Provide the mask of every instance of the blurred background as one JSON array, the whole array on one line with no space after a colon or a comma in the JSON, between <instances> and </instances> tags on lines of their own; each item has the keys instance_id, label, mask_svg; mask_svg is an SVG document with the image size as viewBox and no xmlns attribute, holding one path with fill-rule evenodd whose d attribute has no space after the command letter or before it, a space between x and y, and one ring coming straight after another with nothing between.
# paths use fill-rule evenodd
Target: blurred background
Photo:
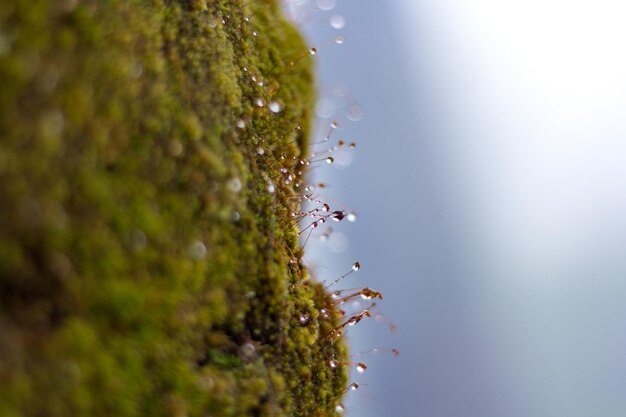
<instances>
[{"instance_id":1,"label":"blurred background","mask_svg":"<svg viewBox=\"0 0 626 417\"><path fill-rule=\"evenodd\" d=\"M318 139L325 137L332 119L340 123L332 138L357 142L357 148L336 153L336 164L315 169L315 179L330 184L320 194L336 209L356 210L359 221L316 232L307 244L307 258L317 277L330 283L358 259L363 267L335 288L371 286L385 295L378 308L386 319L361 322L347 333L353 353L373 348L398 348L399 358L382 352L353 357L369 364L366 373L351 375L362 387L346 396L346 416L431 417L620 417L626 415L626 150L626 4L620 1L512 0L289 0L284 7L318 51ZM399 328L391 333L389 321Z\"/></svg>"}]
</instances>

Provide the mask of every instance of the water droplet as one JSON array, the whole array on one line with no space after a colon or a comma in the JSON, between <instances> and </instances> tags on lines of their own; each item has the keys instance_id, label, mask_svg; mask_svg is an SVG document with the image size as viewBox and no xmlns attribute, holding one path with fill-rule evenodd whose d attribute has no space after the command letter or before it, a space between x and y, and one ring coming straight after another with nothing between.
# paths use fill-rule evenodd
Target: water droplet
<instances>
[{"instance_id":1,"label":"water droplet","mask_svg":"<svg viewBox=\"0 0 626 417\"><path fill-rule=\"evenodd\" d=\"M335 114L336 108L335 104L332 100L325 98L321 98L316 102L315 109L316 115L321 118L329 118Z\"/></svg>"},{"instance_id":2,"label":"water droplet","mask_svg":"<svg viewBox=\"0 0 626 417\"><path fill-rule=\"evenodd\" d=\"M349 387L350 390L353 391L357 390L359 388L359 384L357 383L352 383Z\"/></svg>"},{"instance_id":3,"label":"water droplet","mask_svg":"<svg viewBox=\"0 0 626 417\"><path fill-rule=\"evenodd\" d=\"M258 147L257 150L257 154L260 155L264 155L265 151L262 147Z\"/></svg>"},{"instance_id":4,"label":"water droplet","mask_svg":"<svg viewBox=\"0 0 626 417\"><path fill-rule=\"evenodd\" d=\"M244 19L245 22L250 22L251 18L250 16L246 16Z\"/></svg>"},{"instance_id":5,"label":"water droplet","mask_svg":"<svg viewBox=\"0 0 626 417\"><path fill-rule=\"evenodd\" d=\"M251 360L256 359L257 354L257 350L255 346L251 343L245 343L239 347L239 355L242 359L247 360Z\"/></svg>"},{"instance_id":6,"label":"water droplet","mask_svg":"<svg viewBox=\"0 0 626 417\"><path fill-rule=\"evenodd\" d=\"M171 156L172 156L176 157L181 155L183 151L183 146L181 142L178 140L174 139L169 142L169 144L168 149Z\"/></svg>"},{"instance_id":7,"label":"water droplet","mask_svg":"<svg viewBox=\"0 0 626 417\"><path fill-rule=\"evenodd\" d=\"M336 129L338 127L338 123L336 121L332 121L330 126L331 126L332 129Z\"/></svg>"},{"instance_id":8,"label":"water droplet","mask_svg":"<svg viewBox=\"0 0 626 417\"><path fill-rule=\"evenodd\" d=\"M368 366L364 363L358 363L356 366L356 368L357 372L362 373L366 371L367 367Z\"/></svg>"},{"instance_id":9,"label":"water droplet","mask_svg":"<svg viewBox=\"0 0 626 417\"><path fill-rule=\"evenodd\" d=\"M218 23L218 19L214 16L210 15L207 18L207 23L209 27L214 28L216 27ZM225 23L225 21L222 22Z\"/></svg>"},{"instance_id":10,"label":"water droplet","mask_svg":"<svg viewBox=\"0 0 626 417\"><path fill-rule=\"evenodd\" d=\"M240 119L236 122L236 126L240 129L244 129L246 127L246 123L244 119Z\"/></svg>"},{"instance_id":11,"label":"water droplet","mask_svg":"<svg viewBox=\"0 0 626 417\"><path fill-rule=\"evenodd\" d=\"M339 366L339 362L336 360L333 359L328 361L328 365L331 369L335 369Z\"/></svg>"},{"instance_id":12,"label":"water droplet","mask_svg":"<svg viewBox=\"0 0 626 417\"><path fill-rule=\"evenodd\" d=\"M334 162L334 158L332 157L328 157L325 159L326 163L331 164Z\"/></svg>"},{"instance_id":13,"label":"water droplet","mask_svg":"<svg viewBox=\"0 0 626 417\"><path fill-rule=\"evenodd\" d=\"M199 260L203 259L206 255L207 253L207 249L205 245L200 241L196 240L189 245L188 252L189 256L195 260Z\"/></svg>"},{"instance_id":14,"label":"water droplet","mask_svg":"<svg viewBox=\"0 0 626 417\"><path fill-rule=\"evenodd\" d=\"M315 48L311 48L309 51L310 54L312 55L316 55L317 51L317 49Z\"/></svg>"},{"instance_id":15,"label":"water droplet","mask_svg":"<svg viewBox=\"0 0 626 417\"><path fill-rule=\"evenodd\" d=\"M55 138L61 135L64 129L65 124L65 120L62 112L57 109L52 109L54 110L47 111L41 118L39 122L40 131L42 135L46 138Z\"/></svg>"},{"instance_id":16,"label":"water droplet","mask_svg":"<svg viewBox=\"0 0 626 417\"><path fill-rule=\"evenodd\" d=\"M334 40L336 44L340 45L344 43L345 42L345 38L342 36L336 36Z\"/></svg>"},{"instance_id":17,"label":"water droplet","mask_svg":"<svg viewBox=\"0 0 626 417\"><path fill-rule=\"evenodd\" d=\"M317 7L318 7L322 10L327 11L329 11L335 8L337 3L337 0L318 0L316 1Z\"/></svg>"},{"instance_id":18,"label":"water droplet","mask_svg":"<svg viewBox=\"0 0 626 417\"><path fill-rule=\"evenodd\" d=\"M352 270L357 271L361 268L360 262L359 261L355 261L353 265L352 266Z\"/></svg>"},{"instance_id":19,"label":"water droplet","mask_svg":"<svg viewBox=\"0 0 626 417\"><path fill-rule=\"evenodd\" d=\"M269 183L267 187L267 190L268 192L273 194L275 192L275 188L274 184L270 183Z\"/></svg>"},{"instance_id":20,"label":"water droplet","mask_svg":"<svg viewBox=\"0 0 626 417\"><path fill-rule=\"evenodd\" d=\"M351 121L355 122L361 120L363 117L363 111L361 107L359 105L355 104L349 104L346 110L346 117Z\"/></svg>"},{"instance_id":21,"label":"water droplet","mask_svg":"<svg viewBox=\"0 0 626 417\"><path fill-rule=\"evenodd\" d=\"M131 77L135 79L138 79L143 73L143 66L141 63L137 62L131 67Z\"/></svg>"},{"instance_id":22,"label":"water droplet","mask_svg":"<svg viewBox=\"0 0 626 417\"><path fill-rule=\"evenodd\" d=\"M242 184L241 182L238 178L234 177L235 178L231 178L227 183L227 186L230 191L236 193L240 192L242 188Z\"/></svg>"},{"instance_id":23,"label":"water droplet","mask_svg":"<svg viewBox=\"0 0 626 417\"><path fill-rule=\"evenodd\" d=\"M259 33L258 31L254 31L253 30L252 35L256 37L257 35L258 37Z\"/></svg>"},{"instance_id":24,"label":"water droplet","mask_svg":"<svg viewBox=\"0 0 626 417\"><path fill-rule=\"evenodd\" d=\"M248 72L248 68L247 67L243 67L242 69L244 72Z\"/></svg>"},{"instance_id":25,"label":"water droplet","mask_svg":"<svg viewBox=\"0 0 626 417\"><path fill-rule=\"evenodd\" d=\"M265 104L265 100L262 98L257 98L255 102L255 104L259 107L263 107Z\"/></svg>"},{"instance_id":26,"label":"water droplet","mask_svg":"<svg viewBox=\"0 0 626 417\"><path fill-rule=\"evenodd\" d=\"M309 319L308 315L304 314L301 314L298 319L298 322L303 326L309 323Z\"/></svg>"},{"instance_id":27,"label":"water droplet","mask_svg":"<svg viewBox=\"0 0 626 417\"><path fill-rule=\"evenodd\" d=\"M314 222L311 224L311 228L314 229L318 227L318 222Z\"/></svg>"},{"instance_id":28,"label":"water droplet","mask_svg":"<svg viewBox=\"0 0 626 417\"><path fill-rule=\"evenodd\" d=\"M325 203L322 207L322 211L327 212L331 211L330 210L330 206L329 205Z\"/></svg>"},{"instance_id":29,"label":"water droplet","mask_svg":"<svg viewBox=\"0 0 626 417\"><path fill-rule=\"evenodd\" d=\"M257 82L257 78L256 75L252 75L251 78L251 79L253 82Z\"/></svg>"},{"instance_id":30,"label":"water droplet","mask_svg":"<svg viewBox=\"0 0 626 417\"><path fill-rule=\"evenodd\" d=\"M241 217L239 212L237 211L233 211L231 218L233 222L237 222L239 221Z\"/></svg>"},{"instance_id":31,"label":"water droplet","mask_svg":"<svg viewBox=\"0 0 626 417\"><path fill-rule=\"evenodd\" d=\"M283 105L281 102L277 101L271 101L268 106L269 110L273 113L280 113L283 109Z\"/></svg>"},{"instance_id":32,"label":"water droplet","mask_svg":"<svg viewBox=\"0 0 626 417\"><path fill-rule=\"evenodd\" d=\"M345 407L341 404L337 404L335 407L335 412L339 414L343 414L345 410Z\"/></svg>"},{"instance_id":33,"label":"water droplet","mask_svg":"<svg viewBox=\"0 0 626 417\"><path fill-rule=\"evenodd\" d=\"M347 220L350 222L355 222L357 220L357 216L355 212L349 212L347 215Z\"/></svg>"},{"instance_id":34,"label":"water droplet","mask_svg":"<svg viewBox=\"0 0 626 417\"><path fill-rule=\"evenodd\" d=\"M131 247L135 250L139 250L144 249L147 243L147 238L145 234L142 230L138 229L133 229L135 230L131 231L130 238L130 243Z\"/></svg>"},{"instance_id":35,"label":"water droplet","mask_svg":"<svg viewBox=\"0 0 626 417\"><path fill-rule=\"evenodd\" d=\"M337 29L341 29L345 26L346 22L345 18L341 15L337 14L330 16L330 24L332 28Z\"/></svg>"},{"instance_id":36,"label":"water droplet","mask_svg":"<svg viewBox=\"0 0 626 417\"><path fill-rule=\"evenodd\" d=\"M260 87L264 87L264 85L265 85L263 81L259 81L257 85Z\"/></svg>"}]
</instances>

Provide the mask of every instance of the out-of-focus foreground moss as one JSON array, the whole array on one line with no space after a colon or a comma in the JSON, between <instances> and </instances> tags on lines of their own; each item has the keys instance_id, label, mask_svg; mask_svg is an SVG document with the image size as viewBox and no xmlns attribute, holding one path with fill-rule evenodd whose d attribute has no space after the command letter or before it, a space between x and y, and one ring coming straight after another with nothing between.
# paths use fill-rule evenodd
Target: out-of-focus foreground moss
<instances>
[{"instance_id":1,"label":"out-of-focus foreground moss","mask_svg":"<svg viewBox=\"0 0 626 417\"><path fill-rule=\"evenodd\" d=\"M229 416L332 415L346 383L345 371L327 367L328 357L345 357L344 347L326 340L336 320L322 318L318 310L330 304L320 284L309 283L300 263L296 228L289 215L294 208L293 190L282 181L280 168L306 147L313 92L311 63L300 35L282 17L276 1L192 0L3 0L0 7L0 416ZM282 112L274 114L267 107L275 99L285 106Z\"/></svg>"}]
</instances>

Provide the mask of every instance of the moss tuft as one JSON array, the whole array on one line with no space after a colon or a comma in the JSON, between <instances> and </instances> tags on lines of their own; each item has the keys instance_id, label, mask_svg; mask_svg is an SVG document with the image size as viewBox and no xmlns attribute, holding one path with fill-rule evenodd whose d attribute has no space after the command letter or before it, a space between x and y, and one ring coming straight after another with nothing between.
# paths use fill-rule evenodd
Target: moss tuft
<instances>
[{"instance_id":1,"label":"moss tuft","mask_svg":"<svg viewBox=\"0 0 626 417\"><path fill-rule=\"evenodd\" d=\"M332 415L346 383L345 370L326 367L328 356L345 357L345 345L326 340L337 320L320 318L317 312L331 303L321 285L309 282L298 260L297 230L290 218L292 189L278 181L281 157L298 157L307 145L313 98L313 76L309 57L288 64L308 49L295 29L283 19L276 1L194 0L175 2L160 0L61 0L7 0L0 4L0 289L0 416L229 416ZM284 110L276 114L256 105L256 99L285 103ZM310 318L304 325L298 319L303 314Z\"/></svg>"}]
</instances>

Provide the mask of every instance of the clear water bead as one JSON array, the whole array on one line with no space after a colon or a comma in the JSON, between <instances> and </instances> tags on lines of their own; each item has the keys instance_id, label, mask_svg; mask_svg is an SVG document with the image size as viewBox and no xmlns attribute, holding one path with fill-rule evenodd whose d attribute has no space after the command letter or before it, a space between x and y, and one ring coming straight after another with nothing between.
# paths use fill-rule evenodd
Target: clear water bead
<instances>
[{"instance_id":1,"label":"clear water bead","mask_svg":"<svg viewBox=\"0 0 626 417\"><path fill-rule=\"evenodd\" d=\"M269 110L273 113L280 113L283 109L283 104L277 101L271 101L268 106Z\"/></svg>"},{"instance_id":2,"label":"clear water bead","mask_svg":"<svg viewBox=\"0 0 626 417\"><path fill-rule=\"evenodd\" d=\"M352 270L357 271L359 270L361 266L359 261L355 261L353 265L352 266Z\"/></svg>"},{"instance_id":3,"label":"clear water bead","mask_svg":"<svg viewBox=\"0 0 626 417\"><path fill-rule=\"evenodd\" d=\"M199 260L203 259L206 255L207 253L207 249L204 243L200 241L196 240L189 245L188 249L188 253L191 258L195 260Z\"/></svg>"},{"instance_id":4,"label":"clear water bead","mask_svg":"<svg viewBox=\"0 0 626 417\"><path fill-rule=\"evenodd\" d=\"M209 27L214 28L216 27L218 23L218 19L215 16L209 15L207 19L207 23Z\"/></svg>"},{"instance_id":5,"label":"clear water bead","mask_svg":"<svg viewBox=\"0 0 626 417\"><path fill-rule=\"evenodd\" d=\"M238 178L234 177L235 178L231 178L227 183L227 186L230 191L236 193L240 192L242 188L242 184L241 182Z\"/></svg>"},{"instance_id":6,"label":"clear water bead","mask_svg":"<svg viewBox=\"0 0 626 417\"><path fill-rule=\"evenodd\" d=\"M341 15L337 14L330 16L330 24L332 28L337 29L341 29L345 26L346 22L345 18Z\"/></svg>"},{"instance_id":7,"label":"clear water bead","mask_svg":"<svg viewBox=\"0 0 626 417\"><path fill-rule=\"evenodd\" d=\"M316 55L317 51L317 49L315 48L311 48L309 51L310 54L312 55Z\"/></svg>"},{"instance_id":8,"label":"clear water bead","mask_svg":"<svg viewBox=\"0 0 626 417\"><path fill-rule=\"evenodd\" d=\"M337 4L337 0L316 0L316 4L318 8L324 11L329 11L335 8Z\"/></svg>"},{"instance_id":9,"label":"clear water bead","mask_svg":"<svg viewBox=\"0 0 626 417\"><path fill-rule=\"evenodd\" d=\"M362 373L366 371L367 367L368 366L364 363L358 363L356 366L356 368L357 372Z\"/></svg>"},{"instance_id":10,"label":"clear water bead","mask_svg":"<svg viewBox=\"0 0 626 417\"><path fill-rule=\"evenodd\" d=\"M350 222L355 222L357 220L357 216L356 213L352 212L349 212L347 216L347 220Z\"/></svg>"},{"instance_id":11,"label":"clear water bead","mask_svg":"<svg viewBox=\"0 0 626 417\"><path fill-rule=\"evenodd\" d=\"M334 40L336 44L340 45L344 43L345 39L343 36L336 36Z\"/></svg>"}]
</instances>

